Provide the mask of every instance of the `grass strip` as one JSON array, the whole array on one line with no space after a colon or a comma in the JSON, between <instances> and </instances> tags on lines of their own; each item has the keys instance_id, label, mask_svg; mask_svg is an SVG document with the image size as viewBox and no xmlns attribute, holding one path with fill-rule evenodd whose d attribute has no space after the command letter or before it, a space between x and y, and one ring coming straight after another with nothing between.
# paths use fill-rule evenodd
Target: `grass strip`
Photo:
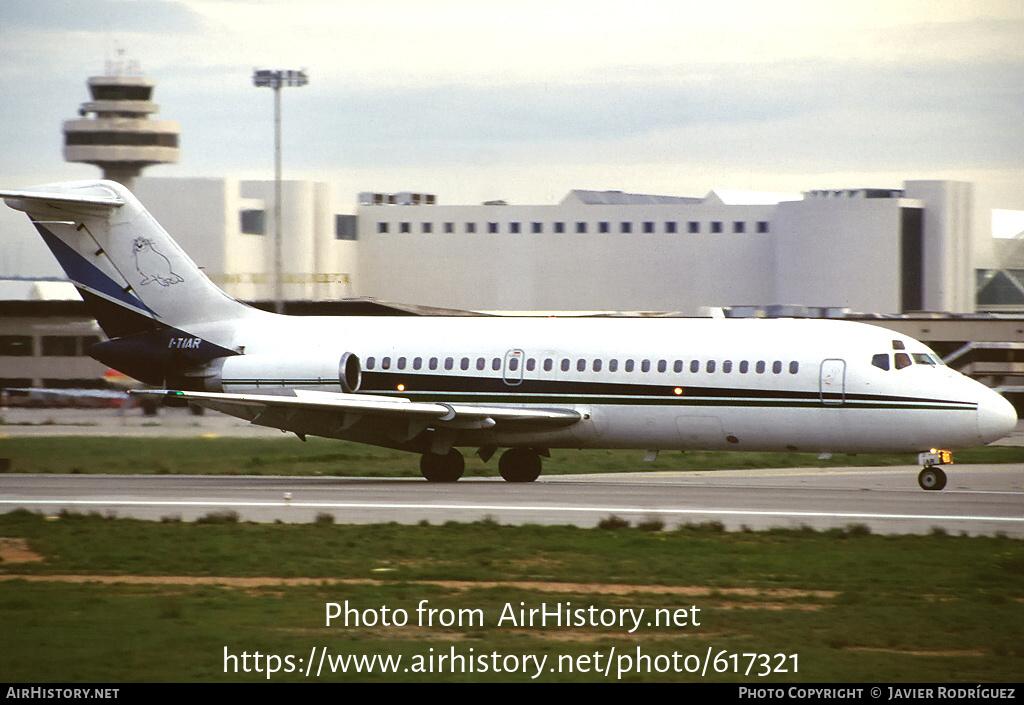
<instances>
[{"instance_id":1,"label":"grass strip","mask_svg":"<svg viewBox=\"0 0 1024 705\"><path fill-rule=\"evenodd\" d=\"M504 526L491 522L406 525L275 524L154 522L70 514L53 519L18 510L0 517L0 536L21 541L43 560L0 563L0 610L5 648L0 650L0 672L10 681L260 681L266 673L224 671L224 654L261 653L308 659L312 649L326 647L331 655L401 655L407 668L415 659L444 654L545 655L570 670L543 671L537 681L618 681L595 672L595 654L662 656L729 653L798 654L799 670L757 676L729 671L687 672L630 671L621 680L770 682L1016 682L1024 669L1024 542L1003 537L873 535L863 527L824 531L724 532L716 523L648 531L608 521L605 528ZM689 610L699 615L700 625L642 625L632 633L617 626L531 626L500 621L507 611L568 604L600 610ZM527 673L442 671L322 673L320 681L531 681ZM376 623L324 624L326 602L347 603ZM381 626L379 615L383 606L410 615L404 626ZM65 575L123 576L123 583L70 583ZM481 615L479 621L441 623L444 612ZM430 623L418 623L416 610L423 602L438 612ZM274 674L273 681L317 680L295 672ZM152 576L158 583L130 582L134 576ZM231 583L232 576L265 580Z\"/></svg>"},{"instance_id":2,"label":"grass strip","mask_svg":"<svg viewBox=\"0 0 1024 705\"><path fill-rule=\"evenodd\" d=\"M248 439L225 437L165 438L61 436L5 438L0 449L0 455L10 462L0 463L8 472L39 473L184 474L400 477L420 477L419 455L336 440L310 438L304 443L293 437ZM553 450L543 466L544 474L565 474L810 467L882 466L916 464L915 455L855 455L837 454L824 461L811 453L714 452L710 451L663 452L654 464L643 462L643 452L629 450ZM1024 447L992 446L956 452L956 463L1024 463ZM497 462L484 463L467 451L466 476L497 476Z\"/></svg>"}]
</instances>

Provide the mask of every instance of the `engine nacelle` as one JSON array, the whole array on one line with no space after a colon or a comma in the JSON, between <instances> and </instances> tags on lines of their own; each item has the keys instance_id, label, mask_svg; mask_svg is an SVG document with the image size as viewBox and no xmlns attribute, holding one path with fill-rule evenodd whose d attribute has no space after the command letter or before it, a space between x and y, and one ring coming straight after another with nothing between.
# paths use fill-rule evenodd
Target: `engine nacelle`
<instances>
[{"instance_id":1,"label":"engine nacelle","mask_svg":"<svg viewBox=\"0 0 1024 705\"><path fill-rule=\"evenodd\" d=\"M207 387L211 391L234 392L270 392L285 388L298 388L345 392L350 393L358 391L361 383L361 363L354 353L346 352L340 356L324 354L283 356L264 354L240 355L224 358L218 371L208 380Z\"/></svg>"}]
</instances>

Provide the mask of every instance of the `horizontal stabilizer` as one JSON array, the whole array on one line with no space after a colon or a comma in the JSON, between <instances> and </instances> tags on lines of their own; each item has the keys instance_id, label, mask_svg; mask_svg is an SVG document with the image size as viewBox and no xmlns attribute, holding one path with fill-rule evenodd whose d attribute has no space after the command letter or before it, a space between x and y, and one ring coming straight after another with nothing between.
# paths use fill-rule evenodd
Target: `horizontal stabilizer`
<instances>
[{"instance_id":1,"label":"horizontal stabilizer","mask_svg":"<svg viewBox=\"0 0 1024 705\"><path fill-rule=\"evenodd\" d=\"M0 196L10 208L31 213L46 207L57 210L74 209L75 206L114 208L119 208L126 203L115 192L103 186L93 184L89 188L60 192L41 190L0 190Z\"/></svg>"}]
</instances>

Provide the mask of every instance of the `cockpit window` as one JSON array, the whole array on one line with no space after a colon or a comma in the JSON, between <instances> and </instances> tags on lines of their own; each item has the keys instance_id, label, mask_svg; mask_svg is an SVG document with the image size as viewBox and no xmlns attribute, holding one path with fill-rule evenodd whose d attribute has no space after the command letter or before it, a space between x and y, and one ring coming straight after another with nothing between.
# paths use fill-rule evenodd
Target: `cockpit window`
<instances>
[{"instance_id":1,"label":"cockpit window","mask_svg":"<svg viewBox=\"0 0 1024 705\"><path fill-rule=\"evenodd\" d=\"M931 353L909 353L900 352L893 355L894 365L896 370L904 369L914 364L934 366L940 366L944 364L937 356ZM886 371L890 370L890 356L885 353L872 355L872 365L882 370ZM893 341L894 344L900 341Z\"/></svg>"},{"instance_id":2,"label":"cockpit window","mask_svg":"<svg viewBox=\"0 0 1024 705\"><path fill-rule=\"evenodd\" d=\"M892 350L905 350L905 346L903 342L899 340L892 340Z\"/></svg>"}]
</instances>

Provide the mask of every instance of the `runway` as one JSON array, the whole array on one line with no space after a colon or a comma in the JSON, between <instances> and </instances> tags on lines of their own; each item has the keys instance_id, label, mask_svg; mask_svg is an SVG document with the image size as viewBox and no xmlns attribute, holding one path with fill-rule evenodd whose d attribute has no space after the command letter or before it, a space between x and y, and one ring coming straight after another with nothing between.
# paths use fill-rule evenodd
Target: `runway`
<instances>
[{"instance_id":1,"label":"runway","mask_svg":"<svg viewBox=\"0 0 1024 705\"><path fill-rule=\"evenodd\" d=\"M174 517L188 522L216 511L235 511L243 521L311 522L321 513L332 515L337 523L403 523L492 520L502 524L528 524L593 526L613 514L632 523L659 519L667 530L686 523L720 522L729 530L808 526L818 529L864 524L877 534L924 534L940 528L946 532L1024 537L1024 469L1016 465L959 465L949 468L949 485L941 492L925 492L916 486L917 467L694 472L651 472L616 475L543 476L532 484L510 484L498 479L467 478L453 484L432 484L419 479L81 475L0 474L0 513L21 507L51 515L63 510L155 520Z\"/></svg>"},{"instance_id":2,"label":"runway","mask_svg":"<svg viewBox=\"0 0 1024 705\"><path fill-rule=\"evenodd\" d=\"M216 511L235 511L243 521L310 522L320 513L331 514L337 523L403 523L493 520L503 524L568 524L591 527L613 514L634 524L657 519L670 529L682 524L718 521L730 530L809 526L818 529L864 524L876 533L927 533L938 527L950 533L1001 534L1024 538L1024 467L1017 465L954 465L948 469L949 484L942 492L926 492L917 487L917 467L745 470L705 472L648 472L590 475L543 475L535 484L509 484L498 478L465 478L454 484L430 484L421 479L231 476L0 475L0 514L20 507L52 515L63 510L156 520L168 517L191 521ZM241 437L279 437L282 433L215 413L195 418L184 409L166 409L156 418L110 410L7 409L0 436L51 435L159 436L231 435ZM1024 423L998 444L1024 445Z\"/></svg>"}]
</instances>

